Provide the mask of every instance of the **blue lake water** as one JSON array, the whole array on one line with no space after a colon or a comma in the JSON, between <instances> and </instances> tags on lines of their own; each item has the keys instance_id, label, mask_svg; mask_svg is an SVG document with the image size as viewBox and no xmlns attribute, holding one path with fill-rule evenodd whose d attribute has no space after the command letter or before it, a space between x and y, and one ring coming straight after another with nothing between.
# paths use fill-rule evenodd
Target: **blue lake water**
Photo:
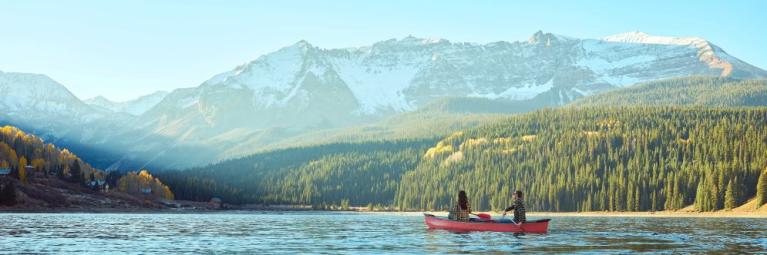
<instances>
[{"instance_id":1,"label":"blue lake water","mask_svg":"<svg viewBox=\"0 0 767 255\"><path fill-rule=\"evenodd\" d=\"M454 253L503 254L516 252L537 253L604 253L609 254L634 252L659 253L767 253L767 219L699 218L637 218L553 217L548 234L542 235L533 234L521 235L487 232L455 233L439 230L427 230L421 216L388 214L311 212L250 212L242 213L168 214L0 214L0 254L32 253L94 253L98 254L117 253L234 253L267 254L323 253L328 254L437 253Z\"/></svg>"}]
</instances>

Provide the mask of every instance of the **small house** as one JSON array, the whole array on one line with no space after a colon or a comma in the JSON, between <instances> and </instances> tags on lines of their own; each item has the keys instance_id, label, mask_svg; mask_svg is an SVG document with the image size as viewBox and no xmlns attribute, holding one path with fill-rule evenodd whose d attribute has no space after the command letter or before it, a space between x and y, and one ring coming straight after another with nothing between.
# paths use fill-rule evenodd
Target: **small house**
<instances>
[{"instance_id":1,"label":"small house","mask_svg":"<svg viewBox=\"0 0 767 255\"><path fill-rule=\"evenodd\" d=\"M214 197L210 199L209 204L211 207L216 208L221 208L223 204L223 202L220 198L216 197Z\"/></svg>"},{"instance_id":2,"label":"small house","mask_svg":"<svg viewBox=\"0 0 767 255\"><path fill-rule=\"evenodd\" d=\"M92 188L94 190L105 192L109 191L108 190L108 185L104 179L92 179L88 184L88 186Z\"/></svg>"}]
</instances>

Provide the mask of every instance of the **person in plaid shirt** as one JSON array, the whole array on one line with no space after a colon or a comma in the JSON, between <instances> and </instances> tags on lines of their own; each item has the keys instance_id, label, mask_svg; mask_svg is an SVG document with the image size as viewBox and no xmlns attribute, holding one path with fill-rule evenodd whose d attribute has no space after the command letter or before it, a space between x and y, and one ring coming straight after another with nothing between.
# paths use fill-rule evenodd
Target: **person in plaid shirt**
<instances>
[{"instance_id":1,"label":"person in plaid shirt","mask_svg":"<svg viewBox=\"0 0 767 255\"><path fill-rule=\"evenodd\" d=\"M523 195L522 191L517 191L513 193L514 204L505 209L503 215L504 216L506 215L508 211L514 211L514 222L518 224L524 223L526 220L526 211L523 200Z\"/></svg>"},{"instance_id":2,"label":"person in plaid shirt","mask_svg":"<svg viewBox=\"0 0 767 255\"><path fill-rule=\"evenodd\" d=\"M469 221L470 219L471 209L468 203L467 195L465 191L461 190L458 196L458 203L449 211L448 218L452 220L461 221Z\"/></svg>"}]
</instances>

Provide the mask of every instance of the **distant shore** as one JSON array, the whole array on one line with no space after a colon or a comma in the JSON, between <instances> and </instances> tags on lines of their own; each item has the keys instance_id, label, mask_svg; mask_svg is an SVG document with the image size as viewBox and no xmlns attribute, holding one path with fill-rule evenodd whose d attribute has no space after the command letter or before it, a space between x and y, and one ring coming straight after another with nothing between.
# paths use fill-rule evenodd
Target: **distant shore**
<instances>
[{"instance_id":1,"label":"distant shore","mask_svg":"<svg viewBox=\"0 0 767 255\"><path fill-rule=\"evenodd\" d=\"M711 212L697 212L693 205L674 211L663 211L623 212L597 211L587 212L528 212L527 217L542 217L679 217L694 218L692 217L703 218L767 218L767 205L764 205L757 209L755 206L755 201L752 199L741 206L730 210L722 210ZM428 213L440 216L446 216L448 212L442 211L429 211L421 212L413 211L411 212L388 212L392 213L411 216L420 215L424 213ZM501 217L501 213L497 212L478 212L475 213L489 213L495 218ZM374 211L362 211L369 213L378 213Z\"/></svg>"},{"instance_id":2,"label":"distant shore","mask_svg":"<svg viewBox=\"0 0 767 255\"><path fill-rule=\"evenodd\" d=\"M728 211L706 212L693 212L671 211L660 211L656 212L534 212L528 213L529 216L540 217L548 217L552 216L559 217L688 217L711 218L767 218L767 213L753 212L738 212Z\"/></svg>"},{"instance_id":3,"label":"distant shore","mask_svg":"<svg viewBox=\"0 0 767 255\"><path fill-rule=\"evenodd\" d=\"M136 213L140 214L144 213L171 214L177 213L184 214L207 213L241 213L270 211L277 212L340 212L395 215L406 216L419 216L425 213L433 214L439 216L446 216L448 212L440 211L408 211L404 212L394 211L373 211L351 210L347 211L331 210L288 210L282 209L274 210L263 209L245 210L240 209L230 210L190 209L181 210L169 209L112 209L96 208L92 209L80 208L25 209L9 208L0 208L0 213ZM706 212L668 211L658 211L656 212L528 212L526 216L539 218L544 217L656 217L705 218L767 218L767 212L746 212L728 211ZM487 213L491 214L493 218L500 218L502 214L491 212L476 212L479 213Z\"/></svg>"},{"instance_id":4,"label":"distant shore","mask_svg":"<svg viewBox=\"0 0 767 255\"><path fill-rule=\"evenodd\" d=\"M539 218L544 217L669 217L692 218L767 218L767 213L763 212L737 212L729 211L707 212L693 212L671 211L658 211L656 212L528 212L526 216ZM370 213L393 214L407 216L418 216L427 213L439 216L446 216L448 212L438 211L434 212L430 211L424 212L373 212L367 211L366 213ZM491 214L493 218L501 218L501 213L485 212L476 212L479 213L487 213Z\"/></svg>"},{"instance_id":5,"label":"distant shore","mask_svg":"<svg viewBox=\"0 0 767 255\"><path fill-rule=\"evenodd\" d=\"M344 212L412 216L420 216L426 213L442 216L447 216L447 211L412 211L370 210L366 207L351 207L347 210L329 210L313 209L309 206L291 205L246 205L236 206L228 205L220 210L207 207L207 203L178 200L173 202L184 206L180 208L142 208L138 207L130 208L34 208L5 207L0 206L0 213L156 213L160 214L175 213L189 214L200 213L242 213L272 211L277 212L294 212L298 211L309 212ZM602 211L580 212L528 212L526 216L539 218L544 217L654 217L719 218L767 218L767 204L756 210L753 199L742 206L729 210L723 210L711 212L697 212L692 205L679 210L669 211L618 212ZM482 212L478 211L475 213L489 213L495 218L501 218L501 212Z\"/></svg>"}]
</instances>

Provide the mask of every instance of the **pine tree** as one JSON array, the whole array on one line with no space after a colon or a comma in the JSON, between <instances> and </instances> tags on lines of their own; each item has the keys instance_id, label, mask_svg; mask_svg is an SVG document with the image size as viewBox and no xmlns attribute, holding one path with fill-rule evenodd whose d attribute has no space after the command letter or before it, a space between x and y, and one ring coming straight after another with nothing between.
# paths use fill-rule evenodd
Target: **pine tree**
<instances>
[{"instance_id":1,"label":"pine tree","mask_svg":"<svg viewBox=\"0 0 767 255\"><path fill-rule=\"evenodd\" d=\"M82 172L79 160L75 160L70 167L71 181L77 183L81 183L83 178L82 176Z\"/></svg>"},{"instance_id":2,"label":"pine tree","mask_svg":"<svg viewBox=\"0 0 767 255\"><path fill-rule=\"evenodd\" d=\"M708 207L709 200L708 196L708 192L706 188L705 182L705 178L701 178L703 179L698 183L695 202L694 204L697 211L706 211Z\"/></svg>"},{"instance_id":3,"label":"pine tree","mask_svg":"<svg viewBox=\"0 0 767 255\"><path fill-rule=\"evenodd\" d=\"M758 208L762 205L766 203L767 203L767 169L765 169L761 174L759 177L756 190L756 208Z\"/></svg>"},{"instance_id":4,"label":"pine tree","mask_svg":"<svg viewBox=\"0 0 767 255\"><path fill-rule=\"evenodd\" d=\"M724 199L724 205L725 209L731 210L737 206L736 197L735 199L736 192L735 190L736 188L733 181L734 180L730 180L727 186Z\"/></svg>"}]
</instances>

